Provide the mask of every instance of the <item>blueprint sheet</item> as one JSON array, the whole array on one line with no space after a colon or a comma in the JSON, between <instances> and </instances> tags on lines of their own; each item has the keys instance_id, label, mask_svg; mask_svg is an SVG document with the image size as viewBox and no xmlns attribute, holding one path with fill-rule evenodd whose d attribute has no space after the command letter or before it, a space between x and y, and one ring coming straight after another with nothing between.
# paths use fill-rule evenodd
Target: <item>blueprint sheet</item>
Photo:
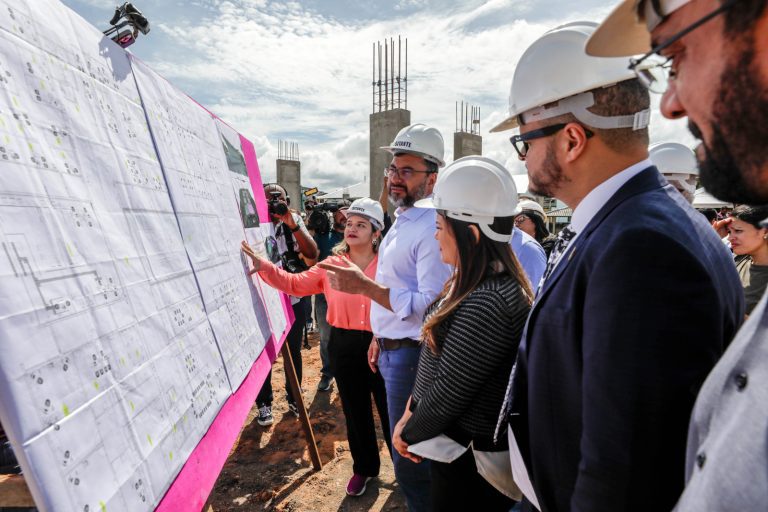
<instances>
[{"instance_id":1,"label":"blueprint sheet","mask_svg":"<svg viewBox=\"0 0 768 512\"><path fill-rule=\"evenodd\" d=\"M150 126L165 174L188 254L200 287L205 307L219 345L232 388L237 389L264 346L270 332L266 311L261 300L252 300L248 282L246 261L240 250L240 242L244 237L244 222L257 228L259 223L237 134L138 60L132 64Z\"/></svg>"},{"instance_id":2,"label":"blueprint sheet","mask_svg":"<svg viewBox=\"0 0 768 512\"><path fill-rule=\"evenodd\" d=\"M285 325L285 318L263 297L277 297L246 278L247 268L237 248L245 233L238 203L243 180L232 180L221 131L208 113L139 63L135 77L127 54L56 0L0 0L0 413L39 509L73 511L152 510L262 349L273 323ZM263 238L262 227L247 228Z\"/></svg>"}]
</instances>

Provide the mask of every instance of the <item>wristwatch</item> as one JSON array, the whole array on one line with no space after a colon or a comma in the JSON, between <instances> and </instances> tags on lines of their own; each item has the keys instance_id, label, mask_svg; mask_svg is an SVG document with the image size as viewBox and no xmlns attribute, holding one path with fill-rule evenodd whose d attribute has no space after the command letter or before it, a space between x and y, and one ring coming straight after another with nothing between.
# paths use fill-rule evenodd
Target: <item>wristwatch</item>
<instances>
[{"instance_id":1,"label":"wristwatch","mask_svg":"<svg viewBox=\"0 0 768 512\"><path fill-rule=\"evenodd\" d=\"M289 228L291 233L294 233L300 230L301 228L301 226L299 224L295 224L297 225L293 228Z\"/></svg>"}]
</instances>

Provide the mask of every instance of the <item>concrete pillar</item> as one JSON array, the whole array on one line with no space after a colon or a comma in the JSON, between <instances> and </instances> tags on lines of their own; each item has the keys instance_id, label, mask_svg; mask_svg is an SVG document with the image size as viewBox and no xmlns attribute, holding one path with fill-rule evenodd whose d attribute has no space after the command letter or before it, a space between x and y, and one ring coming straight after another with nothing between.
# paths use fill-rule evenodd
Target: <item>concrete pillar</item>
<instances>
[{"instance_id":1,"label":"concrete pillar","mask_svg":"<svg viewBox=\"0 0 768 512\"><path fill-rule=\"evenodd\" d=\"M370 114L369 150L370 162L370 197L377 200L381 192L384 170L391 163L391 155L387 152L378 148L390 145L399 131L403 128L411 124L410 111L400 108Z\"/></svg>"},{"instance_id":2,"label":"concrete pillar","mask_svg":"<svg viewBox=\"0 0 768 512\"><path fill-rule=\"evenodd\" d=\"M276 159L276 182L285 189L291 200L291 208L299 211L303 211L303 196L301 192L301 182L300 161L294 160Z\"/></svg>"},{"instance_id":3,"label":"concrete pillar","mask_svg":"<svg viewBox=\"0 0 768 512\"><path fill-rule=\"evenodd\" d=\"M479 135L466 132L454 132L454 161L464 156L477 155L482 155L482 137Z\"/></svg>"}]
</instances>

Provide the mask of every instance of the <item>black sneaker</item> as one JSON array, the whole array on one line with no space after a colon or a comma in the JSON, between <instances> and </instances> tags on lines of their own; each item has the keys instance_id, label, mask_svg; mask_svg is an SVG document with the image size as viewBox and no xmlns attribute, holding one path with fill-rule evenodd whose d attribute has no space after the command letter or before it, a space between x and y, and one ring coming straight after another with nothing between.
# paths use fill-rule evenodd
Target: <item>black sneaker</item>
<instances>
[{"instance_id":1,"label":"black sneaker","mask_svg":"<svg viewBox=\"0 0 768 512\"><path fill-rule=\"evenodd\" d=\"M260 426L269 426L273 424L274 420L271 409L271 406L266 406L266 405L259 408L259 413L258 417L257 422Z\"/></svg>"},{"instance_id":2,"label":"black sneaker","mask_svg":"<svg viewBox=\"0 0 768 512\"><path fill-rule=\"evenodd\" d=\"M333 381L333 377L322 375L317 387L317 391L326 392L331 390Z\"/></svg>"}]
</instances>

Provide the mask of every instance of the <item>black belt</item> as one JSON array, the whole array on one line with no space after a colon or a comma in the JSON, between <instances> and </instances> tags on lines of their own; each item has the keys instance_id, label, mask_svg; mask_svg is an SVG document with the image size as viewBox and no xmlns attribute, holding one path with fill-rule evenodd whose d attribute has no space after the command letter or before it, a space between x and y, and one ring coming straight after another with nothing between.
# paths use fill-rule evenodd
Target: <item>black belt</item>
<instances>
[{"instance_id":1,"label":"black belt","mask_svg":"<svg viewBox=\"0 0 768 512\"><path fill-rule=\"evenodd\" d=\"M408 338L395 339L381 338L377 338L377 341L381 349L389 351L393 350L397 350L401 348L417 348L421 346L421 344L419 341Z\"/></svg>"}]
</instances>

